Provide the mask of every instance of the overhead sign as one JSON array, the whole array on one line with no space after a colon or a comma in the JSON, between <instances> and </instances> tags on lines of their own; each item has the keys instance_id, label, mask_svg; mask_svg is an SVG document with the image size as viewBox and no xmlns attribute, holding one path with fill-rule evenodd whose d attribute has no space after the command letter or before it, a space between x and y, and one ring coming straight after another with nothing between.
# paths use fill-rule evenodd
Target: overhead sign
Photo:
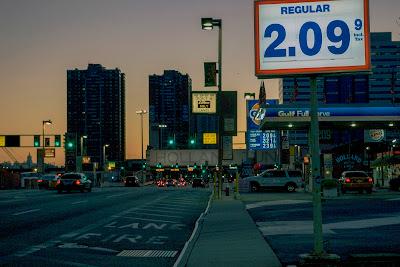
<instances>
[{"instance_id":1,"label":"overhead sign","mask_svg":"<svg viewBox=\"0 0 400 267\"><path fill-rule=\"evenodd\" d=\"M255 2L255 76L286 76L292 74L328 73L363 71L370 71L369 30L369 13L368 0L333 0L323 1L289 0L266 0Z\"/></svg>"},{"instance_id":2,"label":"overhead sign","mask_svg":"<svg viewBox=\"0 0 400 267\"><path fill-rule=\"evenodd\" d=\"M203 133L203 144L207 144L212 145L217 144L217 134L215 133Z\"/></svg>"},{"instance_id":3,"label":"overhead sign","mask_svg":"<svg viewBox=\"0 0 400 267\"><path fill-rule=\"evenodd\" d=\"M262 130L249 130L247 133L247 139L248 149L251 150L272 150L277 148L278 146L278 132L274 130L260 131Z\"/></svg>"},{"instance_id":4,"label":"overhead sign","mask_svg":"<svg viewBox=\"0 0 400 267\"><path fill-rule=\"evenodd\" d=\"M192 113L208 114L212 114L216 113L217 101L217 92L192 92Z\"/></svg>"}]
</instances>

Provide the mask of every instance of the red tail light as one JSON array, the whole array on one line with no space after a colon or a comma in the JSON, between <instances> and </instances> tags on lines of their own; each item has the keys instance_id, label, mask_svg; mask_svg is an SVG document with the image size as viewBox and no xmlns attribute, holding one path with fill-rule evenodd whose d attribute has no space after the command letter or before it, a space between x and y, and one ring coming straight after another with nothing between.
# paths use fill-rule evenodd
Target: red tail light
<instances>
[{"instance_id":1,"label":"red tail light","mask_svg":"<svg viewBox=\"0 0 400 267\"><path fill-rule=\"evenodd\" d=\"M351 181L351 179L349 178L345 178L345 183L350 183Z\"/></svg>"},{"instance_id":2,"label":"red tail light","mask_svg":"<svg viewBox=\"0 0 400 267\"><path fill-rule=\"evenodd\" d=\"M75 183L76 185L80 185L81 184L80 180L76 180Z\"/></svg>"},{"instance_id":3,"label":"red tail light","mask_svg":"<svg viewBox=\"0 0 400 267\"><path fill-rule=\"evenodd\" d=\"M44 180L40 179L36 181L39 183L44 182L42 181Z\"/></svg>"},{"instance_id":4,"label":"red tail light","mask_svg":"<svg viewBox=\"0 0 400 267\"><path fill-rule=\"evenodd\" d=\"M368 183L373 183L373 178L369 177L368 179Z\"/></svg>"},{"instance_id":5,"label":"red tail light","mask_svg":"<svg viewBox=\"0 0 400 267\"><path fill-rule=\"evenodd\" d=\"M59 178L56 183L57 185L61 183L61 180Z\"/></svg>"}]
</instances>

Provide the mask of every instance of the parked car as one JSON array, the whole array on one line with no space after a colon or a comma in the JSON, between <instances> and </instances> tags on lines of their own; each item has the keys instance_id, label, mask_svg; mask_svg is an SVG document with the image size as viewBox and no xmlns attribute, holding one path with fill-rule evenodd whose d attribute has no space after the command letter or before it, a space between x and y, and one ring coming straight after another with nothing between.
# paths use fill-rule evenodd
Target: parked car
<instances>
[{"instance_id":1,"label":"parked car","mask_svg":"<svg viewBox=\"0 0 400 267\"><path fill-rule=\"evenodd\" d=\"M134 176L128 176L124 178L124 184L127 188L129 186L138 187L140 186L140 182L138 177Z\"/></svg>"},{"instance_id":2,"label":"parked car","mask_svg":"<svg viewBox=\"0 0 400 267\"><path fill-rule=\"evenodd\" d=\"M390 189L396 191L400 191L400 175L398 178L394 178L389 181Z\"/></svg>"},{"instance_id":3,"label":"parked car","mask_svg":"<svg viewBox=\"0 0 400 267\"><path fill-rule=\"evenodd\" d=\"M39 189L55 189L59 176L56 174L46 174L42 176L37 180L37 181Z\"/></svg>"},{"instance_id":4,"label":"parked car","mask_svg":"<svg viewBox=\"0 0 400 267\"><path fill-rule=\"evenodd\" d=\"M92 182L82 173L67 173L63 175L58 179L56 186L58 193L60 193L63 191L71 192L69 191L73 190L78 190L82 192L87 191L87 192L91 192L92 186Z\"/></svg>"},{"instance_id":5,"label":"parked car","mask_svg":"<svg viewBox=\"0 0 400 267\"><path fill-rule=\"evenodd\" d=\"M374 182L373 178L369 176L366 172L362 171L344 171L338 180L340 184L341 191L342 193L346 193L348 191L358 191L361 193L365 190L368 194L372 193L373 184Z\"/></svg>"},{"instance_id":6,"label":"parked car","mask_svg":"<svg viewBox=\"0 0 400 267\"><path fill-rule=\"evenodd\" d=\"M157 179L156 185L159 187L165 187L166 185L166 181L163 179L159 179L158 181Z\"/></svg>"},{"instance_id":7,"label":"parked car","mask_svg":"<svg viewBox=\"0 0 400 267\"><path fill-rule=\"evenodd\" d=\"M194 178L192 182L192 188L201 187L205 188L203 187L205 187L205 183L203 179L199 178Z\"/></svg>"},{"instance_id":8,"label":"parked car","mask_svg":"<svg viewBox=\"0 0 400 267\"><path fill-rule=\"evenodd\" d=\"M250 187L250 191L254 192L259 191L263 188L268 189L284 189L288 192L294 192L298 188L303 187L302 175L301 171L293 170L282 170L270 169L263 172L256 176L251 176L242 179L247 182L248 182Z\"/></svg>"},{"instance_id":9,"label":"parked car","mask_svg":"<svg viewBox=\"0 0 400 267\"><path fill-rule=\"evenodd\" d=\"M186 180L182 178L180 180L179 178L178 185L180 187L185 187L187 184Z\"/></svg>"}]
</instances>

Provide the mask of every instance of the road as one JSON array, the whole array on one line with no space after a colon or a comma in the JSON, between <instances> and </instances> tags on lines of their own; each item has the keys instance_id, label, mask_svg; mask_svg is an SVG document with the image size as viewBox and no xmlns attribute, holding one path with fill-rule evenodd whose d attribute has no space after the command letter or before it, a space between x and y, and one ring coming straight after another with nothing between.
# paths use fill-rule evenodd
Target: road
<instances>
[{"instance_id":1,"label":"road","mask_svg":"<svg viewBox=\"0 0 400 267\"><path fill-rule=\"evenodd\" d=\"M5 191L0 192L0 266L173 266L186 242L190 238L196 221L202 212L206 209L209 199L210 191L206 189L178 188L159 188L151 187L132 188L118 187L96 188L90 193L84 193L76 192L59 194L51 190L27 190Z\"/></svg>"},{"instance_id":2,"label":"road","mask_svg":"<svg viewBox=\"0 0 400 267\"><path fill-rule=\"evenodd\" d=\"M327 252L339 255L344 263L348 260L350 254L395 253L400 253L400 194L396 191L369 195L354 193L350 193L340 197L323 201L322 210L324 241L324 248ZM309 253L313 248L312 204L310 195L298 192L292 194L284 193L269 192L259 194L243 195L249 213L266 240L271 246L284 266L297 263L300 254Z\"/></svg>"}]
</instances>

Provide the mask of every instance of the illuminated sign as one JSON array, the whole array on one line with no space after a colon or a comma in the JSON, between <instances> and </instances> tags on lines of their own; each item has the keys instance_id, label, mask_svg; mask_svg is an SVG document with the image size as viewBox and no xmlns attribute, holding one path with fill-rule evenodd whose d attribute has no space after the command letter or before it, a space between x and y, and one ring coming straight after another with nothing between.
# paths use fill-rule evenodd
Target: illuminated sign
<instances>
[{"instance_id":1,"label":"illuminated sign","mask_svg":"<svg viewBox=\"0 0 400 267\"><path fill-rule=\"evenodd\" d=\"M217 134L215 133L203 133L203 144L208 144L212 145L213 144L217 144Z\"/></svg>"},{"instance_id":2,"label":"illuminated sign","mask_svg":"<svg viewBox=\"0 0 400 267\"><path fill-rule=\"evenodd\" d=\"M278 131L272 130L263 131L259 130L249 130L247 133L247 141L248 149L251 150L269 150L276 149L278 146Z\"/></svg>"},{"instance_id":3,"label":"illuminated sign","mask_svg":"<svg viewBox=\"0 0 400 267\"><path fill-rule=\"evenodd\" d=\"M278 104L278 100L266 100L266 107L264 108L260 108L259 101L257 100L247 100L247 108L248 112L247 121L247 129L259 129L262 121L265 117L266 113L266 109L267 110L269 105L276 105Z\"/></svg>"},{"instance_id":4,"label":"illuminated sign","mask_svg":"<svg viewBox=\"0 0 400 267\"><path fill-rule=\"evenodd\" d=\"M337 0L317 1L295 0L266 0L264 1L255 1L255 54L256 76L286 76L292 74L325 73L368 71L370 67L369 34L369 13L368 0Z\"/></svg>"},{"instance_id":5,"label":"illuminated sign","mask_svg":"<svg viewBox=\"0 0 400 267\"><path fill-rule=\"evenodd\" d=\"M379 142L385 140L385 130L383 129L370 129L368 130L364 130L364 141L365 143L372 142Z\"/></svg>"},{"instance_id":6,"label":"illuminated sign","mask_svg":"<svg viewBox=\"0 0 400 267\"><path fill-rule=\"evenodd\" d=\"M217 93L215 92L192 92L192 113L212 114L216 113L217 99Z\"/></svg>"},{"instance_id":7,"label":"illuminated sign","mask_svg":"<svg viewBox=\"0 0 400 267\"><path fill-rule=\"evenodd\" d=\"M45 153L44 157L47 158L54 158L55 156L55 149L53 148L45 148Z\"/></svg>"},{"instance_id":8,"label":"illuminated sign","mask_svg":"<svg viewBox=\"0 0 400 267\"><path fill-rule=\"evenodd\" d=\"M5 136L0 136L0 147L5 147Z\"/></svg>"}]
</instances>

